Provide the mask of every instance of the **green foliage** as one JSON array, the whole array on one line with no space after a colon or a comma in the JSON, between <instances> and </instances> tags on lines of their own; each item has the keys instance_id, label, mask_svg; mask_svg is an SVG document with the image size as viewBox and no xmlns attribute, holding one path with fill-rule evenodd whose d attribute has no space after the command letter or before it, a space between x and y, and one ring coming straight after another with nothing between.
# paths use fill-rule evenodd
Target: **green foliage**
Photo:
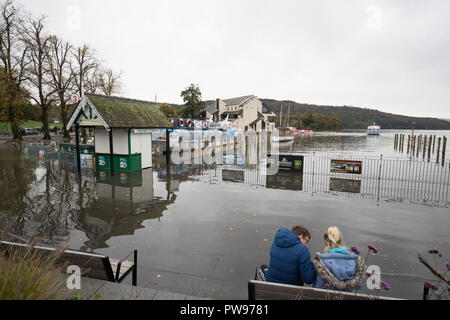
<instances>
[{"instance_id":1,"label":"green foliage","mask_svg":"<svg viewBox=\"0 0 450 320\"><path fill-rule=\"evenodd\" d=\"M283 116L282 123L282 127L286 124L290 127L295 127L299 129L311 130L316 131L338 131L342 130L342 125L341 120L335 117L323 114L319 114L309 112L302 114L290 115L288 124ZM278 116L276 123L278 124L281 122Z\"/></svg>"},{"instance_id":2,"label":"green foliage","mask_svg":"<svg viewBox=\"0 0 450 320\"><path fill-rule=\"evenodd\" d=\"M38 107L35 105L29 104L25 104L22 109L23 119L26 120L30 120L35 121L39 120L40 114Z\"/></svg>"},{"instance_id":3,"label":"green foliage","mask_svg":"<svg viewBox=\"0 0 450 320\"><path fill-rule=\"evenodd\" d=\"M175 117L177 112L176 111L172 106L166 103L159 103L158 106L161 112L165 114L166 116L170 118L171 117Z\"/></svg>"},{"instance_id":4,"label":"green foliage","mask_svg":"<svg viewBox=\"0 0 450 320\"><path fill-rule=\"evenodd\" d=\"M263 103L272 111L279 115L282 105L286 106L290 102L290 109L291 113L290 118L292 119L293 115L299 115L307 113L327 115L338 119L341 121L343 129L366 129L375 122L383 129L411 129L412 123L416 123L415 128L418 129L450 130L450 122L443 120L432 118L419 118L387 113L372 109L346 106L330 106L318 105L302 104L289 101L280 101L269 99L262 99ZM296 126L293 121L291 126ZM283 121L285 121L285 115L283 115Z\"/></svg>"},{"instance_id":5,"label":"green foliage","mask_svg":"<svg viewBox=\"0 0 450 320\"><path fill-rule=\"evenodd\" d=\"M186 118L198 118L200 114L203 104L202 100L201 93L199 86L194 84L192 84L184 90L181 94L183 98L185 105L180 114L181 117Z\"/></svg>"},{"instance_id":6,"label":"green foliage","mask_svg":"<svg viewBox=\"0 0 450 320\"><path fill-rule=\"evenodd\" d=\"M20 126L27 128L41 128L42 126L42 122L36 121L26 121L28 122L24 122L20 123ZM11 127L9 123L5 122L0 122L0 133L7 132L11 132ZM62 128L63 125L60 123L50 123L49 126L55 126L61 128Z\"/></svg>"},{"instance_id":7,"label":"green foliage","mask_svg":"<svg viewBox=\"0 0 450 320\"><path fill-rule=\"evenodd\" d=\"M66 298L66 300L85 300L85 298L81 292L82 291L76 291L73 297ZM97 294L90 300L100 300L102 299L101 295Z\"/></svg>"},{"instance_id":8,"label":"green foliage","mask_svg":"<svg viewBox=\"0 0 450 320\"><path fill-rule=\"evenodd\" d=\"M65 289L65 280L57 276L63 271L65 266L55 267L56 261L64 251L64 248L57 249L53 253L45 255L31 248L37 243L33 241L25 248L18 249L2 248L0 251L0 300L45 300L58 299Z\"/></svg>"}]
</instances>

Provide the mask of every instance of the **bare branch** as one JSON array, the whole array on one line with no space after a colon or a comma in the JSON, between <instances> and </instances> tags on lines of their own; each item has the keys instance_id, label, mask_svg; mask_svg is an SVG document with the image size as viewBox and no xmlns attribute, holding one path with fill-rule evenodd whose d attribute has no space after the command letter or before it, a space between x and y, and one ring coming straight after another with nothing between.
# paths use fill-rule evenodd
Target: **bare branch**
<instances>
[{"instance_id":1,"label":"bare branch","mask_svg":"<svg viewBox=\"0 0 450 320\"><path fill-rule=\"evenodd\" d=\"M450 285L450 281L449 280L446 276L433 266L427 261L425 259L420 252L418 256L419 257L419 261L423 264L437 277L444 281L449 285Z\"/></svg>"}]
</instances>

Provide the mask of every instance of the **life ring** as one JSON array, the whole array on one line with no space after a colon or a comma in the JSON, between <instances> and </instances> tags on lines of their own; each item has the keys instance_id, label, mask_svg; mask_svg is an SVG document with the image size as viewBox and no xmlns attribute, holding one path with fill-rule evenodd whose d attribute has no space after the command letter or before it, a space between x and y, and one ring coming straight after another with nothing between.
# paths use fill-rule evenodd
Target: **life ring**
<instances>
[{"instance_id":1,"label":"life ring","mask_svg":"<svg viewBox=\"0 0 450 320\"><path fill-rule=\"evenodd\" d=\"M169 120L172 124L173 122L173 118L169 118Z\"/></svg>"},{"instance_id":2,"label":"life ring","mask_svg":"<svg viewBox=\"0 0 450 320\"><path fill-rule=\"evenodd\" d=\"M183 119L179 119L179 126L182 127L184 126L184 122Z\"/></svg>"},{"instance_id":3,"label":"life ring","mask_svg":"<svg viewBox=\"0 0 450 320\"><path fill-rule=\"evenodd\" d=\"M187 126L190 127L192 126L192 123L190 119L188 119L187 122Z\"/></svg>"}]
</instances>

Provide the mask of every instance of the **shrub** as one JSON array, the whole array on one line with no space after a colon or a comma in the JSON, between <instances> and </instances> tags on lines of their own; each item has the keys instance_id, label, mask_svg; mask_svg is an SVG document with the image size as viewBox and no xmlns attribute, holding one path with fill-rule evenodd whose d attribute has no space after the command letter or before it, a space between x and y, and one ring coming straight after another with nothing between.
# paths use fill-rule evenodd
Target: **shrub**
<instances>
[{"instance_id":1,"label":"shrub","mask_svg":"<svg viewBox=\"0 0 450 320\"><path fill-rule=\"evenodd\" d=\"M61 248L57 249L51 253L46 254L32 248L37 243L36 239L29 243L27 247L19 248L12 248L8 246L0 245L0 300L50 300L60 298L66 286L65 279L59 275L65 271L65 266L61 265L57 266L56 262L66 248Z\"/></svg>"}]
</instances>

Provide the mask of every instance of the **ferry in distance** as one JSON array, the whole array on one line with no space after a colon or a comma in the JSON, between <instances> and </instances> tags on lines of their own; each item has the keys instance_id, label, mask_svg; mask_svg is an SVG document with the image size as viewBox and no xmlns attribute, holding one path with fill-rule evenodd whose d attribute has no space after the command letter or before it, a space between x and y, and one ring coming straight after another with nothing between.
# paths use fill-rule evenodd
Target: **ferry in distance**
<instances>
[{"instance_id":1,"label":"ferry in distance","mask_svg":"<svg viewBox=\"0 0 450 320\"><path fill-rule=\"evenodd\" d=\"M368 126L367 133L369 135L380 135L380 128L381 130L380 126L379 126L374 123L373 124L372 126Z\"/></svg>"}]
</instances>

